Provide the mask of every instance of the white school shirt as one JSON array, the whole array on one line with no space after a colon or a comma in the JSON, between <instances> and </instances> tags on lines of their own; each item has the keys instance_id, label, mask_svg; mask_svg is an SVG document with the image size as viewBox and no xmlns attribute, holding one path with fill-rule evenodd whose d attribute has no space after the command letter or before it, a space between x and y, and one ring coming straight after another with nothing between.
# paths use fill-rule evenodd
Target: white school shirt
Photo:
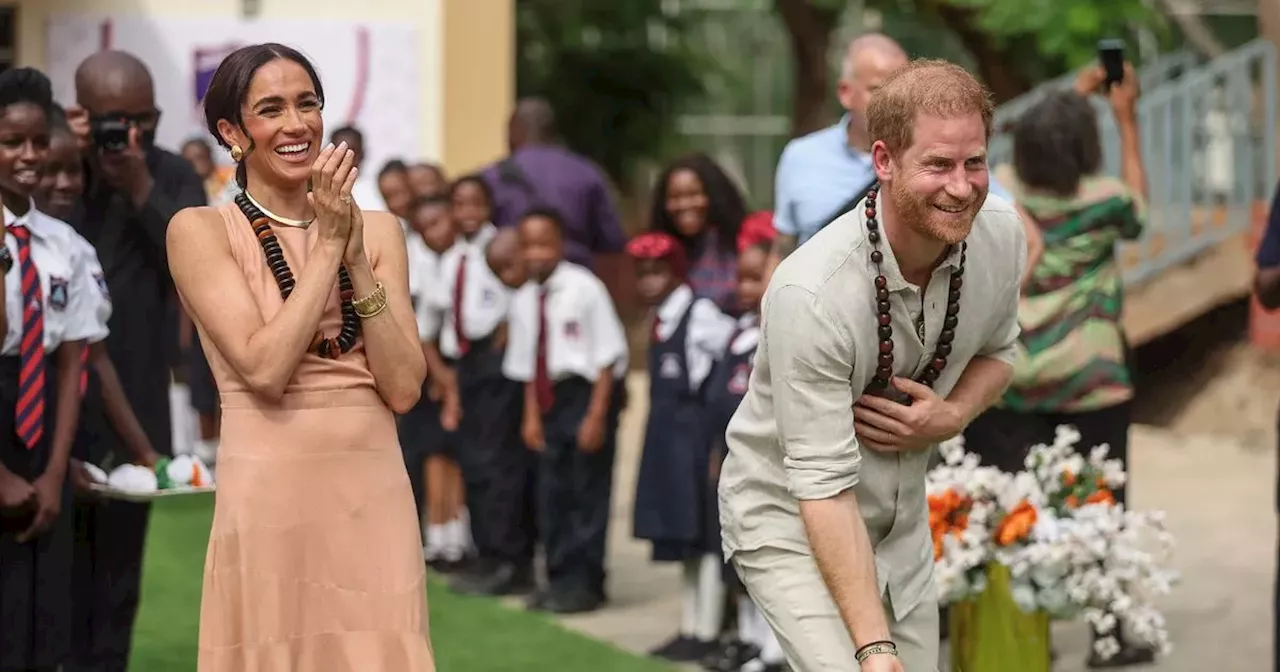
<instances>
[{"instance_id":1,"label":"white school shirt","mask_svg":"<svg viewBox=\"0 0 1280 672\"><path fill-rule=\"evenodd\" d=\"M484 224L471 240L459 236L456 244L442 255L440 266L441 280L432 291L434 305L443 309L444 317L440 324L438 346L443 357L455 359L461 356L455 332L456 312L453 305L453 297L459 265L465 263L465 280L462 298L463 310L462 334L471 342L489 337L506 318L512 292L492 271L485 257L487 245L497 235L497 229L491 224Z\"/></svg>"},{"instance_id":2,"label":"white school shirt","mask_svg":"<svg viewBox=\"0 0 1280 672\"><path fill-rule=\"evenodd\" d=\"M409 290L417 324L420 340L424 342L433 341L437 339L443 317L441 308L435 304L430 294L442 281L441 270L442 255L429 248L417 232L411 230L406 232Z\"/></svg>"},{"instance_id":3,"label":"white school shirt","mask_svg":"<svg viewBox=\"0 0 1280 672\"><path fill-rule=\"evenodd\" d=\"M108 323L112 313L112 304L104 273L94 247L78 233L72 230L75 243L80 251L80 261L77 268L82 278L72 287L83 287L85 292L85 306L87 315L91 315L95 321L95 331L84 339L91 344L105 340L109 334Z\"/></svg>"},{"instance_id":4,"label":"white school shirt","mask_svg":"<svg viewBox=\"0 0 1280 672\"><path fill-rule=\"evenodd\" d=\"M503 374L507 379L530 383L535 379L540 324L539 295L546 290L546 363L548 375L552 382L578 377L594 383L603 368L611 366L615 380L625 376L628 363L628 345L623 326L605 286L589 269L563 260L542 285L530 281L516 291L512 299L508 327L508 344L503 363Z\"/></svg>"},{"instance_id":5,"label":"white school shirt","mask_svg":"<svg viewBox=\"0 0 1280 672\"><path fill-rule=\"evenodd\" d=\"M35 264L41 287L42 299L44 344L47 356L51 354L64 342L87 340L100 336L105 328L98 315L101 291L94 283L85 260L86 250L77 240L78 236L70 225L38 211L33 204L21 218L4 207L5 241L14 259L13 266L5 277L5 308L8 325L0 355L19 356L23 327L22 268L17 239L10 230L10 226L26 226L30 233L31 260Z\"/></svg>"},{"instance_id":6,"label":"white school shirt","mask_svg":"<svg viewBox=\"0 0 1280 672\"><path fill-rule=\"evenodd\" d=\"M759 324L759 313L754 311L740 316L736 321L736 334L728 345L728 353L735 356L745 354L758 346L760 333Z\"/></svg>"},{"instance_id":7,"label":"white school shirt","mask_svg":"<svg viewBox=\"0 0 1280 672\"><path fill-rule=\"evenodd\" d=\"M664 342L674 334L687 308L690 312L685 349L690 389L697 390L709 374L715 361L719 359L735 329L736 320L722 312L712 300L705 298L695 298L692 289L686 284L677 288L657 307L656 314L658 319L657 336Z\"/></svg>"}]
</instances>

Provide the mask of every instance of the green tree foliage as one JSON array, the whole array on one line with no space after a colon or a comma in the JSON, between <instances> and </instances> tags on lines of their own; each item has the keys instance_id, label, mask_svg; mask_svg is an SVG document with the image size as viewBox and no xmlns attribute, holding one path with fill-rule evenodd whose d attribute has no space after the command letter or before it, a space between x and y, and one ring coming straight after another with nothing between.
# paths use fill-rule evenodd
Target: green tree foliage
<instances>
[{"instance_id":1,"label":"green tree foliage","mask_svg":"<svg viewBox=\"0 0 1280 672\"><path fill-rule=\"evenodd\" d=\"M619 184L628 184L634 167L646 158L661 156L674 131L675 117L685 102L701 92L701 73L706 65L679 38L692 17L664 15L661 0L610 0L603 2L552 0L517 0L517 93L521 96L543 96L555 107L561 133L567 145L595 160Z\"/></svg>"},{"instance_id":2,"label":"green tree foliage","mask_svg":"<svg viewBox=\"0 0 1280 672\"><path fill-rule=\"evenodd\" d=\"M1149 30L1159 37L1167 36L1167 26L1162 16L1144 0L874 0L869 4L885 12L887 28L893 24L917 34L920 30L945 32L964 49L977 72L984 78L999 100L1007 99L1032 87L1039 81L1082 66L1095 59L1097 42L1105 38L1120 38L1135 46L1138 31ZM1137 60L1137 48L1130 48L1127 57ZM944 44L950 40L944 38L934 44ZM916 24L914 30L903 24Z\"/></svg>"},{"instance_id":3,"label":"green tree foliage","mask_svg":"<svg viewBox=\"0 0 1280 672\"><path fill-rule=\"evenodd\" d=\"M999 41L1032 35L1041 54L1046 57L1060 59L1070 68L1082 66L1095 58L1097 40L1110 37L1132 37L1138 28L1162 28L1164 24L1159 14L1145 0L947 0L954 5L977 10L976 26Z\"/></svg>"}]
</instances>

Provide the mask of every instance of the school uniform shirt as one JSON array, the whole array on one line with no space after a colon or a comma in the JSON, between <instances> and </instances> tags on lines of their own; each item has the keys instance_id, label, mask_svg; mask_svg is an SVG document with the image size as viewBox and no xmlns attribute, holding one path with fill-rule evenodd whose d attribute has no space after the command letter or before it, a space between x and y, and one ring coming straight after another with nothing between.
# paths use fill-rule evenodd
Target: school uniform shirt
<instances>
[{"instance_id":1,"label":"school uniform shirt","mask_svg":"<svg viewBox=\"0 0 1280 672\"><path fill-rule=\"evenodd\" d=\"M735 334L729 344L727 352L731 355L742 355L755 350L759 342L759 312L750 312L739 317L736 321L736 327Z\"/></svg>"},{"instance_id":2,"label":"school uniform shirt","mask_svg":"<svg viewBox=\"0 0 1280 672\"><path fill-rule=\"evenodd\" d=\"M5 309L8 324L0 356L19 356L23 327L22 273L17 240L11 229L16 226L25 226L30 232L31 261L36 267L43 299L43 339L47 358L64 342L105 338L105 327L99 318L100 291L87 271L86 251L80 238L69 225L37 210L32 206L23 216L16 216L5 207L3 213L5 224L5 241L15 261L5 277Z\"/></svg>"},{"instance_id":3,"label":"school uniform shirt","mask_svg":"<svg viewBox=\"0 0 1280 672\"><path fill-rule=\"evenodd\" d=\"M595 383L602 369L611 366L615 379L625 376L628 363L628 345L623 326L605 286L589 269L574 263L565 261L560 263L543 284L529 282L516 291L512 299L508 327L508 344L503 363L503 374L508 379L523 382L533 382L536 374L538 342L541 326L545 318L547 375L553 383L576 377ZM541 294L545 292L545 315L540 315Z\"/></svg>"},{"instance_id":4,"label":"school uniform shirt","mask_svg":"<svg viewBox=\"0 0 1280 672\"><path fill-rule=\"evenodd\" d=\"M75 284L86 292L84 298L88 312L96 322L96 330L84 340L91 344L105 340L109 334L108 324L112 311L112 305L104 274L95 250L89 242L68 226L80 253L80 261L78 268L81 277Z\"/></svg>"},{"instance_id":5,"label":"school uniform shirt","mask_svg":"<svg viewBox=\"0 0 1280 672\"><path fill-rule=\"evenodd\" d=\"M676 288L656 309L655 334L659 340L665 341L671 337L677 328L686 310L690 312L685 350L690 389L695 390L701 386L710 372L715 362L725 350L728 341L735 329L735 320L722 312L713 300L706 298L695 298L693 291L688 284Z\"/></svg>"},{"instance_id":6,"label":"school uniform shirt","mask_svg":"<svg viewBox=\"0 0 1280 672\"><path fill-rule=\"evenodd\" d=\"M440 324L443 318L441 308L433 303L430 292L442 282L441 265L443 255L430 249L416 232L409 230L406 235L408 267L409 292L418 328L420 340L424 342L436 340L440 330Z\"/></svg>"},{"instance_id":7,"label":"school uniform shirt","mask_svg":"<svg viewBox=\"0 0 1280 672\"><path fill-rule=\"evenodd\" d=\"M471 240L460 237L455 245L442 255L440 266L441 280L432 291L432 302L444 312L437 344L443 357L456 360L462 355L457 336L459 329L466 341L473 342L489 337L500 324L506 319L512 291L491 271L486 259L486 247L498 231L492 224L484 224ZM457 323L458 310L453 301L461 267L464 277L461 294L462 324Z\"/></svg>"}]
</instances>

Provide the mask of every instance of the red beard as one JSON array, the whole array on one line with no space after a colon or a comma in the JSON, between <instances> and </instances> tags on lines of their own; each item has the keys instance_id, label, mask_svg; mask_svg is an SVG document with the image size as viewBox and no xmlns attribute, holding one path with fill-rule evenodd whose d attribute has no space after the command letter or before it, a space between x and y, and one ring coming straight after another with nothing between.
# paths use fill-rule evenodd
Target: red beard
<instances>
[{"instance_id":1,"label":"red beard","mask_svg":"<svg viewBox=\"0 0 1280 672\"><path fill-rule=\"evenodd\" d=\"M951 209L963 204L955 202L944 194L933 198L921 197L909 190L905 182L895 181L889 185L889 196L892 200L894 211L902 224L922 236L951 246L963 241L971 231L974 220L986 198L986 190L979 191L975 189L971 195L971 199L961 212L953 214L938 209L935 204Z\"/></svg>"}]
</instances>

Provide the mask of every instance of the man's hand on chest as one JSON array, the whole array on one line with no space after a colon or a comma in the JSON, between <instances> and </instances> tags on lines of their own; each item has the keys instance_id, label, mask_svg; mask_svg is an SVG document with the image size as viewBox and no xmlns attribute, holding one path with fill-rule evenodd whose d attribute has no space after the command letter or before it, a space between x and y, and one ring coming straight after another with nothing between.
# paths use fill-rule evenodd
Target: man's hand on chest
<instances>
[{"instance_id":1,"label":"man's hand on chest","mask_svg":"<svg viewBox=\"0 0 1280 672\"><path fill-rule=\"evenodd\" d=\"M856 400L853 408L856 434L861 444L881 452L919 450L954 437L963 430L964 416L957 407L938 395L930 387L906 378L896 377L890 382L897 390L909 396L912 403L908 406L883 397L865 394Z\"/></svg>"}]
</instances>

